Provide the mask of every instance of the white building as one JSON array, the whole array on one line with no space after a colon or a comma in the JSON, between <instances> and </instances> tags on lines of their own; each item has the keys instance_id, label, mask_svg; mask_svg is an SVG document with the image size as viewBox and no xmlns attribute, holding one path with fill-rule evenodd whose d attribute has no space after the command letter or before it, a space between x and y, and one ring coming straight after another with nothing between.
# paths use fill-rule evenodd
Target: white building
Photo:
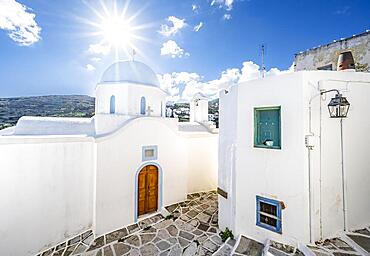
<instances>
[{"instance_id":1,"label":"white building","mask_svg":"<svg viewBox=\"0 0 370 256\"><path fill-rule=\"evenodd\" d=\"M217 182L217 161L218 135L216 130L203 124L198 123L196 118L193 122L179 124L177 119L165 118L165 92L161 90L155 73L145 64L135 61L127 61L114 63L106 70L96 88L96 115L90 119L80 118L60 118L22 117L14 128L3 130L0 137L1 174L0 185L1 189L0 200L2 210L0 214L0 246L2 255L31 255L91 228L97 236L137 221L144 214L160 211L166 205L185 200L188 193L215 189ZM149 185L152 192L145 190ZM207 116L208 112L201 114Z\"/></svg>"},{"instance_id":2,"label":"white building","mask_svg":"<svg viewBox=\"0 0 370 256\"><path fill-rule=\"evenodd\" d=\"M220 95L219 172L219 222L221 230L228 227L237 235L243 234L261 242L271 239L291 244L308 243L336 235L344 230L352 230L367 226L370 222L370 159L369 155L370 107L370 74L346 71L302 71L245 82L232 87ZM335 95L334 90L320 95L320 93L336 89L351 102L347 118L329 118L328 103Z\"/></svg>"}]
</instances>

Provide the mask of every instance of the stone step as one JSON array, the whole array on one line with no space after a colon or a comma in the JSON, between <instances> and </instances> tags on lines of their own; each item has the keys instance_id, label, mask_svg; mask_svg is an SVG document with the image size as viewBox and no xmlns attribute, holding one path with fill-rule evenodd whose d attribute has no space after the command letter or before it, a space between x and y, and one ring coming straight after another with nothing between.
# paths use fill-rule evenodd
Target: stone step
<instances>
[{"instance_id":1,"label":"stone step","mask_svg":"<svg viewBox=\"0 0 370 256\"><path fill-rule=\"evenodd\" d=\"M259 256L263 254L264 246L263 244L247 237L243 235L240 235L236 242L235 246L232 250L231 255L240 256L240 255Z\"/></svg>"},{"instance_id":2,"label":"stone step","mask_svg":"<svg viewBox=\"0 0 370 256\"><path fill-rule=\"evenodd\" d=\"M268 240L265 245L264 251L264 255L273 256L309 256L304 253L299 249L297 247L279 242L272 240Z\"/></svg>"},{"instance_id":3,"label":"stone step","mask_svg":"<svg viewBox=\"0 0 370 256\"><path fill-rule=\"evenodd\" d=\"M228 238L224 243L216 252L211 255L216 256L227 256L231 255L232 251L233 250L236 243L236 240L234 239Z\"/></svg>"},{"instance_id":4,"label":"stone step","mask_svg":"<svg viewBox=\"0 0 370 256\"><path fill-rule=\"evenodd\" d=\"M301 245L301 249L305 255L310 256L357 256L361 255L366 256L370 256L370 228L366 228L358 230L351 232L343 232L340 236L322 241L317 242L313 245Z\"/></svg>"}]
</instances>

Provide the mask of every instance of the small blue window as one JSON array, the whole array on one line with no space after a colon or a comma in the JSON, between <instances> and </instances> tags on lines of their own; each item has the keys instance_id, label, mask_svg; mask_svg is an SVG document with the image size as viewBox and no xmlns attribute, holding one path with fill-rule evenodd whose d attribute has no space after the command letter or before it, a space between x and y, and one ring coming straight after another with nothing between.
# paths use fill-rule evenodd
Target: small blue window
<instances>
[{"instance_id":1,"label":"small blue window","mask_svg":"<svg viewBox=\"0 0 370 256\"><path fill-rule=\"evenodd\" d=\"M140 113L141 115L145 115L146 111L146 101L145 97L141 97L140 108Z\"/></svg>"},{"instance_id":2,"label":"small blue window","mask_svg":"<svg viewBox=\"0 0 370 256\"><path fill-rule=\"evenodd\" d=\"M157 160L158 156L158 152L157 148L159 148L155 145L153 146L143 146L142 149L142 161L144 161Z\"/></svg>"},{"instance_id":3,"label":"small blue window","mask_svg":"<svg viewBox=\"0 0 370 256\"><path fill-rule=\"evenodd\" d=\"M255 120L254 121L254 147L267 148L277 149L281 149L281 126L280 122L281 118L280 111L280 107L270 107L266 108L255 108L254 111Z\"/></svg>"},{"instance_id":4,"label":"small blue window","mask_svg":"<svg viewBox=\"0 0 370 256\"><path fill-rule=\"evenodd\" d=\"M279 201L259 196L256 196L256 210L257 208L256 215L257 222L256 220L256 225L281 234L282 232L282 223L281 204Z\"/></svg>"},{"instance_id":5,"label":"small blue window","mask_svg":"<svg viewBox=\"0 0 370 256\"><path fill-rule=\"evenodd\" d=\"M113 94L110 98L110 113L113 114L115 113L115 97Z\"/></svg>"}]
</instances>

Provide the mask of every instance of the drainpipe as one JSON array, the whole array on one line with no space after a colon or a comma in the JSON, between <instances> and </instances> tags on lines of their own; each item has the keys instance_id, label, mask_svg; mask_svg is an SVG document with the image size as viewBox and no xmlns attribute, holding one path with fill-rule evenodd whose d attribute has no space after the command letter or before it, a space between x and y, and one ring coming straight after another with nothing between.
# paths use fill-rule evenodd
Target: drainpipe
<instances>
[{"instance_id":1,"label":"drainpipe","mask_svg":"<svg viewBox=\"0 0 370 256\"><path fill-rule=\"evenodd\" d=\"M347 198L346 187L347 181L345 172L344 167L344 156L343 137L343 118L341 118L340 121L340 131L341 137L340 135L341 143L340 141L341 147L341 167L342 183L343 209L343 213L344 231L347 231Z\"/></svg>"},{"instance_id":2,"label":"drainpipe","mask_svg":"<svg viewBox=\"0 0 370 256\"><path fill-rule=\"evenodd\" d=\"M308 192L309 198L309 229L310 243L313 243L314 241L312 229L312 217L313 201L312 203L313 198L312 194L313 194L312 188L311 167L311 150L313 150L313 145L311 145L309 141L309 137L313 137L314 135L313 131L312 130L312 100L321 95L318 93L310 98L309 103L309 134L306 138L307 155L308 159L308 186L309 194ZM315 89L317 89L316 86ZM321 210L320 213L321 215ZM321 222L321 217L320 220Z\"/></svg>"}]
</instances>

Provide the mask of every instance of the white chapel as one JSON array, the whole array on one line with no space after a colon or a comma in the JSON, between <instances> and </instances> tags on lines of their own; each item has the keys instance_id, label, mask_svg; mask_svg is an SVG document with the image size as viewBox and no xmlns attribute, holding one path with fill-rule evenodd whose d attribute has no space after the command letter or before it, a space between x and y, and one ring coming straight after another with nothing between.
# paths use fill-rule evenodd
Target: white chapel
<instances>
[{"instance_id":1,"label":"white chapel","mask_svg":"<svg viewBox=\"0 0 370 256\"><path fill-rule=\"evenodd\" d=\"M138 61L119 61L108 67L96 87L96 115L90 118L22 117L14 128L4 129L0 135L0 148L2 176L0 183L3 191L14 191L17 195L10 200L9 194L0 200L7 210L1 214L0 225L6 234L2 236L1 247L3 252L10 252L6 255L30 255L88 229L92 230L97 236L111 231L135 222L143 216L161 211L164 206L185 200L188 193L211 190L217 188L217 172L218 132L207 121L198 119L207 115L208 108L202 108L203 104L192 104L192 121L180 124L176 118L165 118L166 92L161 89L156 74L150 67ZM22 230L24 246L15 246L19 236L17 230ZM38 230L36 239L34 239L35 230Z\"/></svg>"}]
</instances>

